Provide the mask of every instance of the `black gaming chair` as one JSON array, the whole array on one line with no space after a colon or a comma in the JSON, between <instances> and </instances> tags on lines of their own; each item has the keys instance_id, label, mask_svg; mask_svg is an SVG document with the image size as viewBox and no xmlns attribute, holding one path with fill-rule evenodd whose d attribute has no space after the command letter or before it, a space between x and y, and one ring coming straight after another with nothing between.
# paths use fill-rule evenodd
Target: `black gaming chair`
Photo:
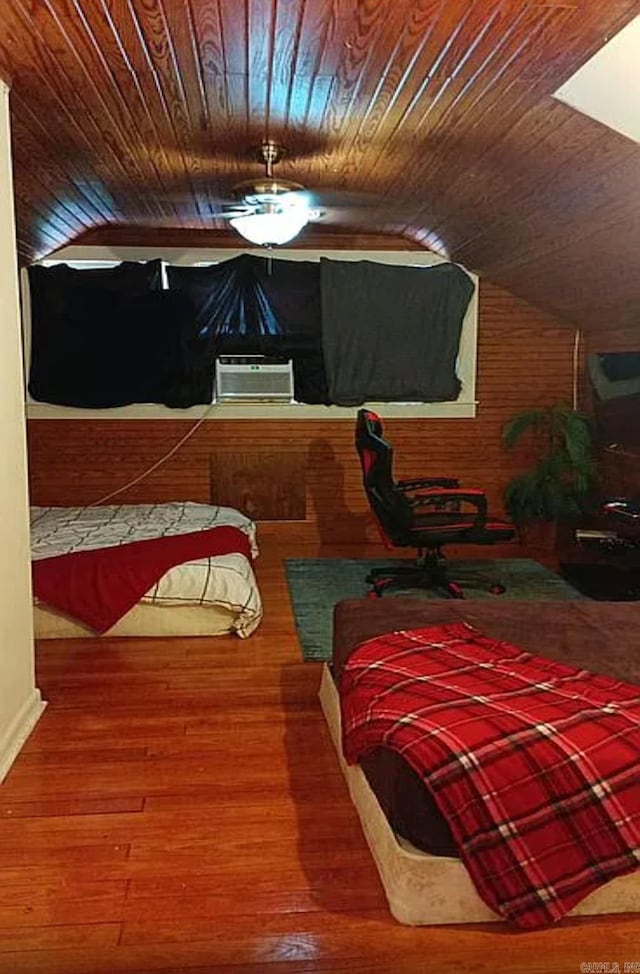
<instances>
[{"instance_id":1,"label":"black gaming chair","mask_svg":"<svg viewBox=\"0 0 640 974\"><path fill-rule=\"evenodd\" d=\"M357 416L356 447L361 461L364 488L383 540L387 548L408 547L417 549L417 559L408 565L373 569L366 578L374 595L380 596L386 588L441 588L448 597L465 598L461 587L449 578L441 549L446 543L492 544L512 540L515 532L507 522L488 519L486 496L482 490L461 488L457 479L445 477L393 481L393 449L383 437L381 419L370 410L360 409ZM505 591L501 586L494 586L496 592Z\"/></svg>"}]
</instances>

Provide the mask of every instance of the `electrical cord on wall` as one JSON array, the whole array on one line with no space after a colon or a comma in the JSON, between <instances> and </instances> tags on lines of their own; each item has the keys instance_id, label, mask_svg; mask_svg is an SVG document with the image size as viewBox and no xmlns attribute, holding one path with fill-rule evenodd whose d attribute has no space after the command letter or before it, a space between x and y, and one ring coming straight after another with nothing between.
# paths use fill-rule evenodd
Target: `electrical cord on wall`
<instances>
[{"instance_id":1,"label":"electrical cord on wall","mask_svg":"<svg viewBox=\"0 0 640 974\"><path fill-rule=\"evenodd\" d=\"M581 333L580 329L576 329L574 341L573 360L573 399L572 403L574 411L578 409L578 391L579 369L579 356L581 340Z\"/></svg>"},{"instance_id":2,"label":"electrical cord on wall","mask_svg":"<svg viewBox=\"0 0 640 974\"><path fill-rule=\"evenodd\" d=\"M124 485L93 502L86 507L90 508L100 505L114 497L124 492L133 486L141 482L153 472L171 458L198 429L206 419L216 404L212 402L201 417L173 447L162 457L148 468L141 474Z\"/></svg>"}]
</instances>

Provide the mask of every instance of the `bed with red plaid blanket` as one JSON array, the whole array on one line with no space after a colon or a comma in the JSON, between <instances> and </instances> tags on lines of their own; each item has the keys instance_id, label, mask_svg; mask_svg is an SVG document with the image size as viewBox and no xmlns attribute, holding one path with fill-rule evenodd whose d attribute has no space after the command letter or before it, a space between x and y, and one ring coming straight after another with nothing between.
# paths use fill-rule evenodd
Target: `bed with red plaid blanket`
<instances>
[{"instance_id":1,"label":"bed with red plaid blanket","mask_svg":"<svg viewBox=\"0 0 640 974\"><path fill-rule=\"evenodd\" d=\"M491 639L463 623L388 633L361 644L348 659L340 685L344 755L351 764L379 746L395 750L424 778L459 845L461 857L480 896L493 910L523 928L535 928L557 921L595 888L640 866L640 688L527 653L507 643Z\"/></svg>"}]
</instances>

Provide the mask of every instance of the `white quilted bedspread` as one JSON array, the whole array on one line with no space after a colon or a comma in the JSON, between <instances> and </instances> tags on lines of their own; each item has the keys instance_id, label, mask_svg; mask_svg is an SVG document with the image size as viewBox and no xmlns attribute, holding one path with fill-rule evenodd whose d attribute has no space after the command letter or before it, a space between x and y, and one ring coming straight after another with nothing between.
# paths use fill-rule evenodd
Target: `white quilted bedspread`
<instances>
[{"instance_id":1,"label":"white quilted bedspread","mask_svg":"<svg viewBox=\"0 0 640 974\"><path fill-rule=\"evenodd\" d=\"M189 502L173 502L164 504L99 506L86 508L31 507L31 552L33 560L60 556L68 553L116 546L159 537L189 533L221 526L234 526L248 535L254 557L258 554L255 523L233 508ZM241 636L249 636L258 625L262 616L261 598L250 562L241 554L234 553L195 560L178 565L168 571L141 600L159 605L217 605L229 608L237 613L233 628Z\"/></svg>"}]
</instances>

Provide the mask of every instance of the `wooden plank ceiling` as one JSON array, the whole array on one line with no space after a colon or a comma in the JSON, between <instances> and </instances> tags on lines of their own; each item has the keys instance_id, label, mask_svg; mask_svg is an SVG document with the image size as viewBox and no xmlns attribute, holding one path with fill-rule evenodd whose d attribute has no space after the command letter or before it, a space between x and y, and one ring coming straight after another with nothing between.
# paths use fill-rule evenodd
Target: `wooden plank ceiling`
<instances>
[{"instance_id":1,"label":"wooden plank ceiling","mask_svg":"<svg viewBox=\"0 0 640 974\"><path fill-rule=\"evenodd\" d=\"M628 324L640 306L640 146L554 100L550 94L611 36L640 11L638 0L157 0L0 0L0 74L10 83L19 252L23 261L42 256L98 227L222 228L213 215L236 181L261 173L248 150L267 136L285 144L289 152L277 172L315 190L327 221L352 229L398 233L450 256L542 307L581 325Z\"/></svg>"}]
</instances>

